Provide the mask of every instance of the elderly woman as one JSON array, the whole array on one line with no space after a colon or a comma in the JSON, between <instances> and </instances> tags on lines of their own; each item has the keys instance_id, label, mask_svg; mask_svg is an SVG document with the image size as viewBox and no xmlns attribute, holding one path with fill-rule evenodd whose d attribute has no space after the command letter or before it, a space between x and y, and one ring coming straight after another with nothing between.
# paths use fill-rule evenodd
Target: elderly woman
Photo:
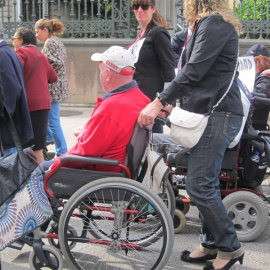
<instances>
[{"instance_id":1,"label":"elderly woman","mask_svg":"<svg viewBox=\"0 0 270 270\"><path fill-rule=\"evenodd\" d=\"M29 110L34 134L34 139L27 145L33 147L33 151L38 163L44 161L43 155L43 151L46 147L46 140L48 116L51 105L48 83L51 83L57 81L57 75L55 71L44 54L36 48L37 41L34 33L29 28L21 27L16 32L12 40L16 53L20 59L24 70L24 82L28 106Z\"/></svg>"},{"instance_id":2,"label":"elderly woman","mask_svg":"<svg viewBox=\"0 0 270 270\"><path fill-rule=\"evenodd\" d=\"M196 113L209 114L213 106L224 94L229 87L228 93L210 116L205 131L197 144L191 149L188 164L188 173L186 183L186 189L193 203L199 209L202 226L200 241L200 246L192 252L184 250L181 255L181 260L191 263L196 263L214 259L212 264L205 266L204 270L217 269L227 270L238 261L243 262L244 252L239 241L233 224L228 215L220 196L219 181L219 175L225 151L238 133L241 127L243 112L239 90L237 84L237 73L234 77L234 72L237 64L238 54L238 35L241 29L241 25L228 6L227 0L207 0L203 1L191 0L184 0L185 10L185 18L191 23L195 22L194 29L182 55L182 66L181 71L165 90L160 93L157 98L142 111L138 119L140 125L148 125L153 123L160 110L168 104L172 104L178 98L183 109Z\"/></svg>"}]
</instances>

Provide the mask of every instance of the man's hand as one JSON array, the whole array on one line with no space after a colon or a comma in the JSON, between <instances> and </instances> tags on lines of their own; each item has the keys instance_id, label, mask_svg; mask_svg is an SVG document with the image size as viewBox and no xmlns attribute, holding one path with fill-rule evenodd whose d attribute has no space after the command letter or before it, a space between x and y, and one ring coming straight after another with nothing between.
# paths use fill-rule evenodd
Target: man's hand
<instances>
[{"instance_id":1,"label":"man's hand","mask_svg":"<svg viewBox=\"0 0 270 270\"><path fill-rule=\"evenodd\" d=\"M147 126L153 124L155 121L156 116L158 115L163 106L157 98L153 101L154 102L149 103L141 112L139 116L137 121L140 127Z\"/></svg>"},{"instance_id":2,"label":"man's hand","mask_svg":"<svg viewBox=\"0 0 270 270\"><path fill-rule=\"evenodd\" d=\"M270 75L270 69L267 69L265 70L260 74L263 75Z\"/></svg>"},{"instance_id":3,"label":"man's hand","mask_svg":"<svg viewBox=\"0 0 270 270\"><path fill-rule=\"evenodd\" d=\"M76 136L76 138L79 134L82 128L80 127L76 128L75 128L73 132L74 136Z\"/></svg>"}]
</instances>

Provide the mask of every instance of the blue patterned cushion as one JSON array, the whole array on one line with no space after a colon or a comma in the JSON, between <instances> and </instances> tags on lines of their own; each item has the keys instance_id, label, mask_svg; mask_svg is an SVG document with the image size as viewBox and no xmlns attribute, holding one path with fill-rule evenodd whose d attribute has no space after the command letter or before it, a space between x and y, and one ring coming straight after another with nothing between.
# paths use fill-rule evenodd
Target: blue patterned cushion
<instances>
[{"instance_id":1,"label":"blue patterned cushion","mask_svg":"<svg viewBox=\"0 0 270 270\"><path fill-rule=\"evenodd\" d=\"M30 177L26 186L17 192L12 200L3 211L0 212L0 250L2 250L6 247L12 243L17 239L28 233L41 225L49 219L52 215L52 209L50 203L46 194L44 190L43 183L43 175L40 169L37 167L32 173Z\"/></svg>"}]
</instances>

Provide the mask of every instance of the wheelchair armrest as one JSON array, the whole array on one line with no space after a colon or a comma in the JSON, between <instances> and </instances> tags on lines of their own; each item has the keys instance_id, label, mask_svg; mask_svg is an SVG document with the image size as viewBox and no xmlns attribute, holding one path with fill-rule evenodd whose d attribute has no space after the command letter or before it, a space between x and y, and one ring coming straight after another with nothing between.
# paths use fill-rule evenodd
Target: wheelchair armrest
<instances>
[{"instance_id":1,"label":"wheelchair armrest","mask_svg":"<svg viewBox=\"0 0 270 270\"><path fill-rule=\"evenodd\" d=\"M95 157L90 157L74 155L65 155L60 158L61 163L71 162L75 162L91 164L97 164L113 166L118 166L120 162L118 161L120 160L112 159L103 158Z\"/></svg>"}]
</instances>

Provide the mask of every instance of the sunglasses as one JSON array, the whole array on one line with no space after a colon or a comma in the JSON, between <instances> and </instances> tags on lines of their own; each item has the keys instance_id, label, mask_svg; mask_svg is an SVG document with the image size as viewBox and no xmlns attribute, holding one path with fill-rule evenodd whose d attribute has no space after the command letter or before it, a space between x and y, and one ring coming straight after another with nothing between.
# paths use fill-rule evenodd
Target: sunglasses
<instances>
[{"instance_id":1,"label":"sunglasses","mask_svg":"<svg viewBox=\"0 0 270 270\"><path fill-rule=\"evenodd\" d=\"M139 8L140 7L141 7L143 11L147 11L149 9L150 5L143 5L137 4L133 4L132 7L133 10L138 10Z\"/></svg>"}]
</instances>

